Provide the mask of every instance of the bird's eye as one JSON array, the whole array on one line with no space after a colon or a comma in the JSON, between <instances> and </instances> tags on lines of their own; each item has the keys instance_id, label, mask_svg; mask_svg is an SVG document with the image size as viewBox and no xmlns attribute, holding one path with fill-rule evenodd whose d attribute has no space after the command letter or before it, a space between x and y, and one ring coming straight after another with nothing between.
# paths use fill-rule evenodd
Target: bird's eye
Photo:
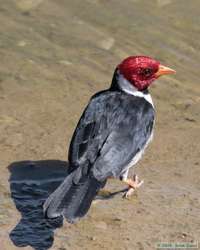
<instances>
[{"instance_id":1,"label":"bird's eye","mask_svg":"<svg viewBox=\"0 0 200 250\"><path fill-rule=\"evenodd\" d=\"M152 69L150 68L146 68L144 69L143 70L143 74L147 76L152 74Z\"/></svg>"}]
</instances>

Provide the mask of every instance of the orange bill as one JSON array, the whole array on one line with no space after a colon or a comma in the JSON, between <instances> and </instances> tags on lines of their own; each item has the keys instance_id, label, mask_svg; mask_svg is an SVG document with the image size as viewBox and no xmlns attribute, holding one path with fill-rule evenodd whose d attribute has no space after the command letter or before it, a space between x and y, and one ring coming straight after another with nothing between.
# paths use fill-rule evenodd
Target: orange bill
<instances>
[{"instance_id":1,"label":"orange bill","mask_svg":"<svg viewBox=\"0 0 200 250\"><path fill-rule=\"evenodd\" d=\"M156 75L157 78L163 75L170 74L175 74L176 72L176 71L168 67L161 65L159 65L159 68L155 75Z\"/></svg>"}]
</instances>

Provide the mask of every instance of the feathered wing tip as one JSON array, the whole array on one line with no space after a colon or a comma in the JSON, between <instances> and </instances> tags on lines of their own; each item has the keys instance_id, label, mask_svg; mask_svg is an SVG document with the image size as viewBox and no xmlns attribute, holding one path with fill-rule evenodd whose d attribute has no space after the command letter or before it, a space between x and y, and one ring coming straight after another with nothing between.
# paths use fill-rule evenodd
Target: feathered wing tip
<instances>
[{"instance_id":1,"label":"feathered wing tip","mask_svg":"<svg viewBox=\"0 0 200 250\"><path fill-rule=\"evenodd\" d=\"M105 181L101 182L89 175L85 175L80 178L78 183L76 185L73 181L73 178L77 172L75 171L68 175L62 184L50 195L44 204L43 207L45 215L49 218L53 218L62 215L65 217L68 222L73 223L85 215L89 209L91 205L92 201L95 197L99 190L101 188L105 185Z\"/></svg>"},{"instance_id":2,"label":"feathered wing tip","mask_svg":"<svg viewBox=\"0 0 200 250\"><path fill-rule=\"evenodd\" d=\"M72 184L73 177L71 173L70 175L65 178L65 179L57 189L48 197L43 206L44 214L45 212L46 217L50 218L54 218L60 216L62 213L62 202L66 194L69 190Z\"/></svg>"}]
</instances>

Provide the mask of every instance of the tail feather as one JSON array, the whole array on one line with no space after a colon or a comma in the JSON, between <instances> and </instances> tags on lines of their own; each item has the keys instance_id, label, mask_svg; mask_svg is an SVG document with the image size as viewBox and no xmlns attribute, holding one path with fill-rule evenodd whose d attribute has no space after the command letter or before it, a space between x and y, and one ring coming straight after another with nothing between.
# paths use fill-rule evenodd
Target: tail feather
<instances>
[{"instance_id":1,"label":"tail feather","mask_svg":"<svg viewBox=\"0 0 200 250\"><path fill-rule=\"evenodd\" d=\"M99 190L101 188L105 185L105 181L101 182L96 179L92 176L88 175L84 175L80 177L79 181L75 183L73 179L76 175L76 170L66 177L66 178L62 184L51 194L44 204L43 208L46 215L49 218L57 217L61 215L65 216L68 222L72 223L85 215L89 209L91 205L92 201L95 197Z\"/></svg>"}]
</instances>

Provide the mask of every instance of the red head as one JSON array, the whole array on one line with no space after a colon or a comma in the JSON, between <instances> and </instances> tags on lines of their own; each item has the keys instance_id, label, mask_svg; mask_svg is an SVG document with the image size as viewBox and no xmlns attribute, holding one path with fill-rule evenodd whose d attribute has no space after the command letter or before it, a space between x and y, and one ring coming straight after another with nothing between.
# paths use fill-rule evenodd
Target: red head
<instances>
[{"instance_id":1,"label":"red head","mask_svg":"<svg viewBox=\"0 0 200 250\"><path fill-rule=\"evenodd\" d=\"M130 82L133 86L139 90L143 90L149 87L152 82L160 76L164 74L168 74L175 73L175 71L171 69L160 64L160 62L146 56L130 56L121 62L118 66L119 73L123 75L124 78Z\"/></svg>"}]
</instances>

